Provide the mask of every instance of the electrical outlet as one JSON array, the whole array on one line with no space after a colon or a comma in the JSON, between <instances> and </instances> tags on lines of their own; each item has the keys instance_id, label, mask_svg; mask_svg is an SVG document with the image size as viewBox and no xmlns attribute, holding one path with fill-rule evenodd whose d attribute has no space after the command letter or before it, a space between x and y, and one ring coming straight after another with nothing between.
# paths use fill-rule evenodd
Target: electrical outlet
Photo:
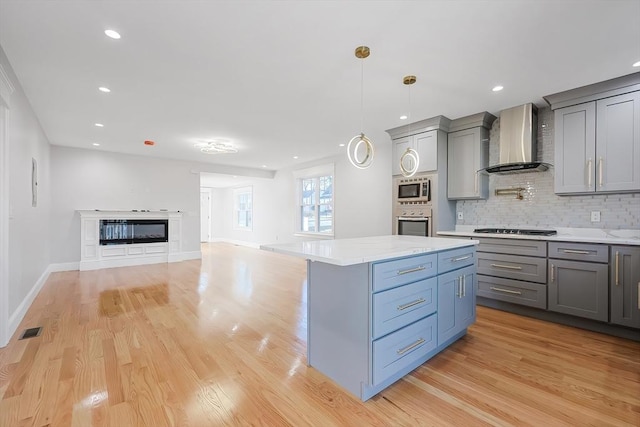
<instances>
[{"instance_id":1,"label":"electrical outlet","mask_svg":"<svg viewBox=\"0 0 640 427\"><path fill-rule=\"evenodd\" d=\"M460 211L458 212L457 213L457 219L459 220L463 220L463 213L464 212Z\"/></svg>"},{"instance_id":2,"label":"electrical outlet","mask_svg":"<svg viewBox=\"0 0 640 427\"><path fill-rule=\"evenodd\" d=\"M600 222L600 211L591 211L591 222Z\"/></svg>"}]
</instances>

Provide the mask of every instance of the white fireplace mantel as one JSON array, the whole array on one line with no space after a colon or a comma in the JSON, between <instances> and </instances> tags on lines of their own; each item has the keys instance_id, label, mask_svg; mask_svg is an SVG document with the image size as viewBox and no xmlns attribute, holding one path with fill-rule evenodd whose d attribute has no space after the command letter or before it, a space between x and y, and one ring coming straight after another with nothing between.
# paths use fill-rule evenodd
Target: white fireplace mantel
<instances>
[{"instance_id":1,"label":"white fireplace mantel","mask_svg":"<svg viewBox=\"0 0 640 427\"><path fill-rule=\"evenodd\" d=\"M178 211L96 210L78 210L81 220L81 258L79 266L80 271L107 268L169 262L183 261L182 246L182 212ZM112 245L100 245L99 227L101 219L168 219L168 242Z\"/></svg>"}]
</instances>

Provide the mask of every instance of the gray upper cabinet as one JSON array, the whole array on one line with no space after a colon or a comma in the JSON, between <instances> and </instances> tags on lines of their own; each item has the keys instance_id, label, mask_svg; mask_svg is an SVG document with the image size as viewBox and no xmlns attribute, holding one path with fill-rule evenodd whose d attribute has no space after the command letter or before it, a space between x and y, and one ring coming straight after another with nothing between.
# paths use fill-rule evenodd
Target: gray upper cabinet
<instances>
[{"instance_id":1,"label":"gray upper cabinet","mask_svg":"<svg viewBox=\"0 0 640 427\"><path fill-rule=\"evenodd\" d=\"M488 176L477 172L488 166L489 149L488 132L485 128L474 128L450 133L448 137L448 199L486 199L488 195Z\"/></svg>"},{"instance_id":2,"label":"gray upper cabinet","mask_svg":"<svg viewBox=\"0 0 640 427\"><path fill-rule=\"evenodd\" d=\"M555 193L583 193L595 191L595 171L594 167L595 157L595 102L588 103L555 110Z\"/></svg>"},{"instance_id":3,"label":"gray upper cabinet","mask_svg":"<svg viewBox=\"0 0 640 427\"><path fill-rule=\"evenodd\" d=\"M407 148L413 148L418 152L419 158L419 163L418 172L422 172L437 171L438 141L438 131L431 131L404 137L393 141L393 156L392 171L393 175L401 175L400 160ZM411 160L406 158L404 166L407 169L412 169L415 165L408 163Z\"/></svg>"},{"instance_id":4,"label":"gray upper cabinet","mask_svg":"<svg viewBox=\"0 0 640 427\"><path fill-rule=\"evenodd\" d=\"M597 101L596 152L597 165L596 186L596 191L606 191L611 192L640 190L640 91L638 91Z\"/></svg>"},{"instance_id":5,"label":"gray upper cabinet","mask_svg":"<svg viewBox=\"0 0 640 427\"><path fill-rule=\"evenodd\" d=\"M610 303L611 304L610 321L612 323L635 328L640 328L640 247L616 246L611 246L611 253Z\"/></svg>"},{"instance_id":6,"label":"gray upper cabinet","mask_svg":"<svg viewBox=\"0 0 640 427\"><path fill-rule=\"evenodd\" d=\"M452 200L465 199L486 199L488 195L488 174L477 172L489 166L489 130L496 117L486 112L484 112L451 121L448 138L447 175L448 173L447 188L448 198Z\"/></svg>"},{"instance_id":7,"label":"gray upper cabinet","mask_svg":"<svg viewBox=\"0 0 640 427\"><path fill-rule=\"evenodd\" d=\"M616 193L640 191L640 73L635 73L630 75L544 97L555 113L555 193L562 194Z\"/></svg>"}]
</instances>

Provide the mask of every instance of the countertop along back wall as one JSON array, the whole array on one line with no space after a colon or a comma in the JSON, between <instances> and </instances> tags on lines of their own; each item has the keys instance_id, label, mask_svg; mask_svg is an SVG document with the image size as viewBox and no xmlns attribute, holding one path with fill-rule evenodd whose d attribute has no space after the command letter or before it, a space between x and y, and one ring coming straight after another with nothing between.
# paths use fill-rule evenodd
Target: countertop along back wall
<instances>
[{"instance_id":1,"label":"countertop along back wall","mask_svg":"<svg viewBox=\"0 0 640 427\"><path fill-rule=\"evenodd\" d=\"M624 194L557 196L554 192L554 176L555 170L552 166L548 171L505 175L489 175L489 199L483 200L457 201L457 212L463 211L464 220L458 220L457 225L519 227L526 226L545 228L564 227L610 229L640 229L640 193ZM538 159L554 165L554 115L550 108L540 108L538 119ZM500 119L493 123L490 135L490 165L498 164L499 157ZM524 200L517 200L513 195L495 196L495 188L523 187L527 190L523 192ZM601 222L591 223L590 218L591 211L601 211Z\"/></svg>"}]
</instances>

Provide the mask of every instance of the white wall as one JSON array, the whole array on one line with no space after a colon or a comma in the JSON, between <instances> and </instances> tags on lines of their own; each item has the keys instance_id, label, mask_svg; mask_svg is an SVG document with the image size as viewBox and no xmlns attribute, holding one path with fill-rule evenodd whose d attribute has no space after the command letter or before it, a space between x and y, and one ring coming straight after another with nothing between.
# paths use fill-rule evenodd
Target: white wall
<instances>
[{"instance_id":1,"label":"white wall","mask_svg":"<svg viewBox=\"0 0 640 427\"><path fill-rule=\"evenodd\" d=\"M200 251L200 188L199 173L194 172L194 164L190 162L120 154L88 149L80 149L51 146L51 166L52 194L51 223L52 235L51 246L53 263L65 263L80 262L80 221L77 209L126 210L156 210L163 209L183 211L183 252Z\"/></svg>"},{"instance_id":2,"label":"white wall","mask_svg":"<svg viewBox=\"0 0 640 427\"><path fill-rule=\"evenodd\" d=\"M14 329L23 317L31 301L46 277L50 260L50 229L49 225L51 184L50 173L50 148L48 140L3 50L0 47L0 64L14 88L10 101L7 125L8 135L9 179L8 282L8 299L9 333L13 333ZM38 166L38 205L32 208L31 189L32 158L36 159Z\"/></svg>"},{"instance_id":3,"label":"white wall","mask_svg":"<svg viewBox=\"0 0 640 427\"><path fill-rule=\"evenodd\" d=\"M357 169L350 164L345 154L299 165L295 167L279 170L273 180L256 179L247 184L253 186L253 231L233 230L232 223L233 205L232 188L222 189L213 189L212 237L218 239L247 243L253 245L289 242L306 238L294 236L295 231L294 227L296 210L294 170L330 163L334 163L335 167L334 192L335 238L344 238L391 234L391 141L384 140L376 145L376 157L372 166L366 170Z\"/></svg>"}]
</instances>

